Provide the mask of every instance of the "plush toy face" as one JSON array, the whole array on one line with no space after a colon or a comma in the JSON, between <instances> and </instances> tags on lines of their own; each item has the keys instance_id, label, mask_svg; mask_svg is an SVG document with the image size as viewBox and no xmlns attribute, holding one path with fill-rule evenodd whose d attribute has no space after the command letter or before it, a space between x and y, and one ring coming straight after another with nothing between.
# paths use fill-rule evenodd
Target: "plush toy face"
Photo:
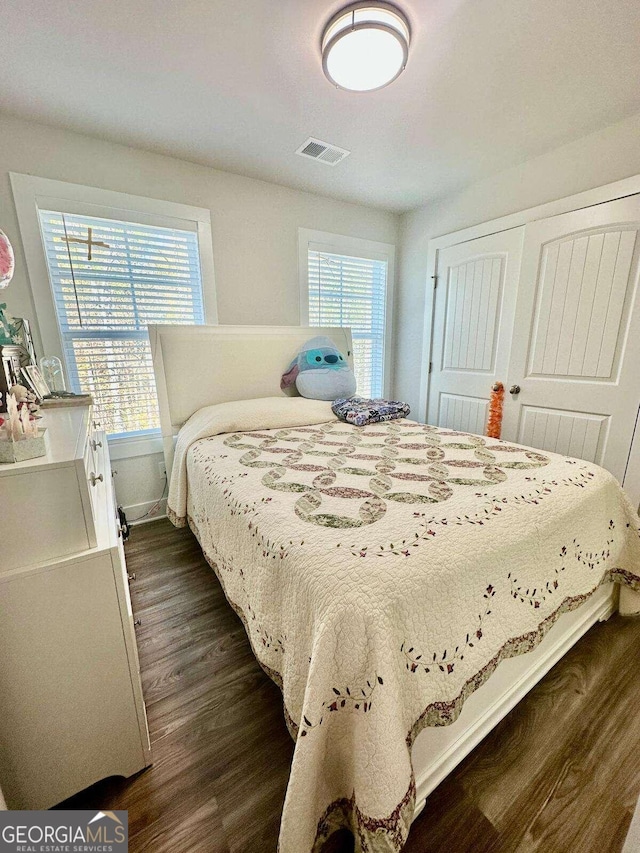
<instances>
[{"instance_id":1,"label":"plush toy face","mask_svg":"<svg viewBox=\"0 0 640 853\"><path fill-rule=\"evenodd\" d=\"M326 346L315 349L307 350L303 363L299 366L300 372L312 369L324 368L338 370L347 364L342 354L333 346L327 347Z\"/></svg>"},{"instance_id":2,"label":"plush toy face","mask_svg":"<svg viewBox=\"0 0 640 853\"><path fill-rule=\"evenodd\" d=\"M355 377L345 357L327 336L318 336L305 343L281 379L281 388L288 388L295 382L297 389L302 396L313 399L332 401L341 397L352 397L356 390L356 382Z\"/></svg>"}]
</instances>

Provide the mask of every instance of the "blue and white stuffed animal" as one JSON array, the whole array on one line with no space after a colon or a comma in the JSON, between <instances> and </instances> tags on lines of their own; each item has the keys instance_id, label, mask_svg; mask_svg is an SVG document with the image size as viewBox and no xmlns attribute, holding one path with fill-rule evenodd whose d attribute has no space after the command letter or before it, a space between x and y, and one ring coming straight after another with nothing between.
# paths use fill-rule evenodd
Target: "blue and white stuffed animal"
<instances>
[{"instance_id":1,"label":"blue and white stuffed animal","mask_svg":"<svg viewBox=\"0 0 640 853\"><path fill-rule=\"evenodd\" d=\"M330 401L353 396L356 391L356 381L355 376L345 357L327 336L316 336L305 343L282 377L280 386L284 390L295 384L297 389L302 396L307 398Z\"/></svg>"}]
</instances>

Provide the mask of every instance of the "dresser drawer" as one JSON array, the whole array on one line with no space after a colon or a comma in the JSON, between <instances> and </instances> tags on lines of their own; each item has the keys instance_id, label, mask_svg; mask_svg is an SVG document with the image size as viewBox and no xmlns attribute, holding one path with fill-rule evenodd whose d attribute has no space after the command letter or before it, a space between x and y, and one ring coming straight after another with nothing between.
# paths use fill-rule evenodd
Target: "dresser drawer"
<instances>
[{"instance_id":1,"label":"dresser drawer","mask_svg":"<svg viewBox=\"0 0 640 853\"><path fill-rule=\"evenodd\" d=\"M0 538L0 575L18 568L64 557L96 546L95 528L87 484L84 477L78 477L78 468L74 465L66 465L39 472L29 472L17 477L4 477L0 479L0 500L3 534Z\"/></svg>"},{"instance_id":2,"label":"dresser drawer","mask_svg":"<svg viewBox=\"0 0 640 853\"><path fill-rule=\"evenodd\" d=\"M96 547L95 499L100 480L92 487L91 473L97 478L100 473L97 452L101 449L92 445L91 410L89 406L75 409L46 410L42 423L47 430L47 455L20 463L0 465L0 515L4 534L0 539L0 575L23 567L57 559Z\"/></svg>"}]
</instances>

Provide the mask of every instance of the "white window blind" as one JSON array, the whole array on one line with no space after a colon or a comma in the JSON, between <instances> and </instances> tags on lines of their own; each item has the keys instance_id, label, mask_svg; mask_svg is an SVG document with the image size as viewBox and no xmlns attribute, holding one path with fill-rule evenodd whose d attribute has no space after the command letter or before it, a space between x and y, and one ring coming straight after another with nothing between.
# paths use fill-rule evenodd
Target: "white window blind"
<instances>
[{"instance_id":1,"label":"white window blind","mask_svg":"<svg viewBox=\"0 0 640 853\"><path fill-rule=\"evenodd\" d=\"M204 323L204 316L197 232L44 210L39 210L40 223L71 390L92 393L95 403L95 416L109 435L138 433L159 428L159 418L147 324Z\"/></svg>"},{"instance_id":2,"label":"white window blind","mask_svg":"<svg viewBox=\"0 0 640 853\"><path fill-rule=\"evenodd\" d=\"M385 331L388 260L364 258L322 251L309 246L308 262L309 325L314 326L349 326L352 331L354 351L354 364L358 394L365 397L381 397L383 392Z\"/></svg>"}]
</instances>

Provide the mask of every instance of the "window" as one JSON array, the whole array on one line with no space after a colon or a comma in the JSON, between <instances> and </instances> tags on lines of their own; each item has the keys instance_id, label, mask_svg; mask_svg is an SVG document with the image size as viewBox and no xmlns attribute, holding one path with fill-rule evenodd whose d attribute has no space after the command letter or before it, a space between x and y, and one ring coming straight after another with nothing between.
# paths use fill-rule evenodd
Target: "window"
<instances>
[{"instance_id":1,"label":"window","mask_svg":"<svg viewBox=\"0 0 640 853\"><path fill-rule=\"evenodd\" d=\"M108 434L138 433L159 428L156 394L147 324L170 323L204 323L204 316L198 247L196 231L175 229L48 210L38 210L49 274L71 391L92 393L95 404L95 416Z\"/></svg>"},{"instance_id":2,"label":"window","mask_svg":"<svg viewBox=\"0 0 640 853\"><path fill-rule=\"evenodd\" d=\"M96 405L95 417L109 433L112 459L143 455L162 450L147 323L217 323L217 316L210 209L11 172L10 176L36 314L32 325L38 355L59 356L66 366L67 387L71 390L92 392Z\"/></svg>"},{"instance_id":3,"label":"window","mask_svg":"<svg viewBox=\"0 0 640 853\"><path fill-rule=\"evenodd\" d=\"M301 318L311 326L349 326L352 332L354 352L354 367L357 383L357 394L366 397L381 397L385 392L385 374L388 370L388 334L390 327L391 284L393 276L393 246L315 232L301 230L300 250L305 269L301 271L302 293Z\"/></svg>"}]
</instances>

